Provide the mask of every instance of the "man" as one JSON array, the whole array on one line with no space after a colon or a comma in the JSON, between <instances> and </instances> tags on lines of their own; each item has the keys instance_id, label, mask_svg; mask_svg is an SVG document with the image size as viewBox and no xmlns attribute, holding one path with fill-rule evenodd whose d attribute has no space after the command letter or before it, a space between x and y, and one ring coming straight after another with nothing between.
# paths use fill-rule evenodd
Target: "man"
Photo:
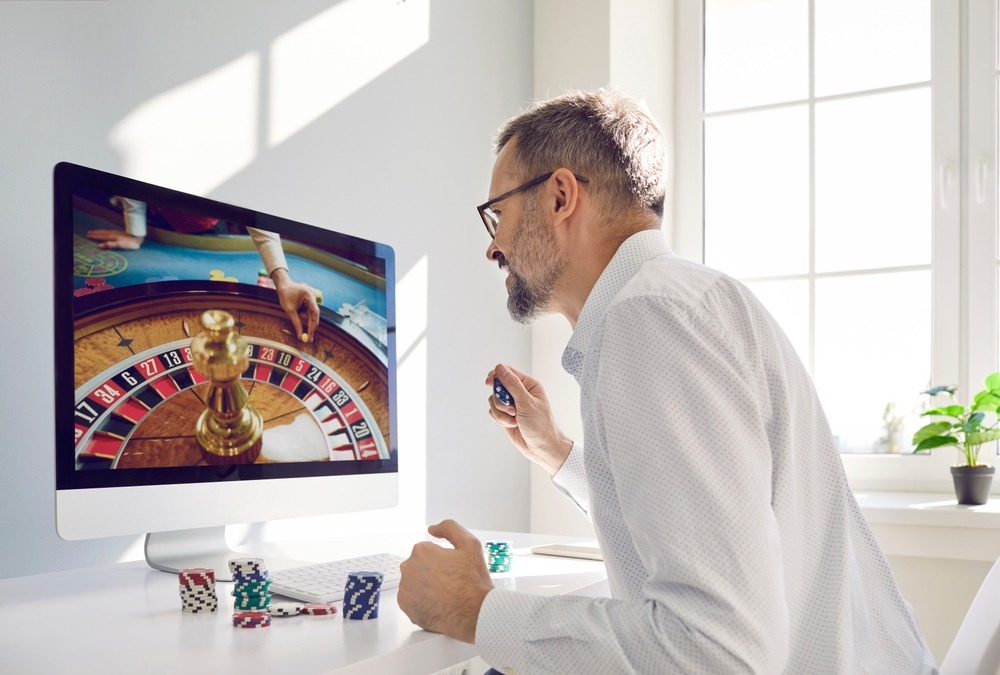
<instances>
[{"instance_id":1,"label":"man","mask_svg":"<svg viewBox=\"0 0 1000 675\"><path fill-rule=\"evenodd\" d=\"M574 329L561 361L580 384L585 443L576 444L557 429L542 385L526 374L499 364L494 372L514 398L511 406L490 398L490 413L523 455L545 467L555 483L591 517L605 560L613 598L536 597L492 587L478 540L452 520L430 527L430 534L450 540L453 549L422 541L403 565L398 604L417 625L476 644L492 666L515 673L928 673L936 670L910 608L900 595L889 568L850 491L826 420L809 376L782 331L746 288L724 275L672 254L660 229L664 201L663 138L647 112L627 98L605 90L570 94L541 104L507 122L498 135L489 201L478 209L493 239L486 256L507 271L508 309L519 322L551 310L564 315Z\"/></svg>"}]
</instances>

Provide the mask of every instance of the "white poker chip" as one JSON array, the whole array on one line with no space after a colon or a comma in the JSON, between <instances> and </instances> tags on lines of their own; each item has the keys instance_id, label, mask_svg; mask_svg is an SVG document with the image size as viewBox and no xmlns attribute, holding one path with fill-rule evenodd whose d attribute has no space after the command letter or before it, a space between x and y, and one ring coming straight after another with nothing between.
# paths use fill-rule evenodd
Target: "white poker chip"
<instances>
[{"instance_id":1,"label":"white poker chip","mask_svg":"<svg viewBox=\"0 0 1000 675\"><path fill-rule=\"evenodd\" d=\"M294 616L301 613L304 605L300 603L284 602L280 603L273 603L269 605L268 610L272 616L283 617Z\"/></svg>"}]
</instances>

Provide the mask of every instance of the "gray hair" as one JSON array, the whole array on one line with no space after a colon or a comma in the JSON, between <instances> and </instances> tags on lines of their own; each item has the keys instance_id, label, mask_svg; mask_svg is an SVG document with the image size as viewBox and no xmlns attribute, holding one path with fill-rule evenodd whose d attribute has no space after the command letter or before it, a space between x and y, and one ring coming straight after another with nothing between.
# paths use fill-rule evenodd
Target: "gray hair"
<instances>
[{"instance_id":1,"label":"gray hair","mask_svg":"<svg viewBox=\"0 0 1000 675\"><path fill-rule=\"evenodd\" d=\"M526 180L563 166L588 179L587 188L600 197L601 210L608 216L621 216L639 209L648 209L661 218L663 213L666 185L664 171L664 139L659 127L648 112L634 99L613 90L602 89L592 92L573 92L536 104L504 123L498 131L494 149L498 154L511 140L515 140L511 164L519 179Z\"/></svg>"}]
</instances>

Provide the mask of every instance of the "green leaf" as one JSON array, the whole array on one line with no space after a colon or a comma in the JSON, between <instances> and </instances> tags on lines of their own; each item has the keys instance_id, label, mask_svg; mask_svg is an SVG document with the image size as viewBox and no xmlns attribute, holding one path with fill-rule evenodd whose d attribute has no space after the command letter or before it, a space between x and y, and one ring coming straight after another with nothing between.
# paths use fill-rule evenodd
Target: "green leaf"
<instances>
[{"instance_id":1,"label":"green leaf","mask_svg":"<svg viewBox=\"0 0 1000 675\"><path fill-rule=\"evenodd\" d=\"M974 446L979 445L1000 439L1000 429L991 429L985 431L967 434L966 439L966 446Z\"/></svg>"},{"instance_id":2,"label":"green leaf","mask_svg":"<svg viewBox=\"0 0 1000 675\"><path fill-rule=\"evenodd\" d=\"M940 437L947 432L952 429L952 424L945 421L938 421L926 425L915 432L912 440L913 444L919 446L925 441L932 438Z\"/></svg>"},{"instance_id":3,"label":"green leaf","mask_svg":"<svg viewBox=\"0 0 1000 675\"><path fill-rule=\"evenodd\" d=\"M988 376L985 380L985 388L990 391L995 392L1000 392L1000 372L995 372Z\"/></svg>"},{"instance_id":4,"label":"green leaf","mask_svg":"<svg viewBox=\"0 0 1000 675\"><path fill-rule=\"evenodd\" d=\"M977 394L971 407L973 410L993 412L996 413L1000 405L1000 395L989 391L982 391Z\"/></svg>"},{"instance_id":5,"label":"green leaf","mask_svg":"<svg viewBox=\"0 0 1000 675\"><path fill-rule=\"evenodd\" d=\"M934 437L927 438L918 444L916 446L913 451L914 453L926 451L939 447L950 445L957 445L959 440L951 436L932 436Z\"/></svg>"},{"instance_id":6,"label":"green leaf","mask_svg":"<svg viewBox=\"0 0 1000 675\"><path fill-rule=\"evenodd\" d=\"M965 407L960 405L950 405L952 406L939 407L930 409L923 412L920 416L948 416L958 418L965 412Z\"/></svg>"},{"instance_id":7,"label":"green leaf","mask_svg":"<svg viewBox=\"0 0 1000 675\"><path fill-rule=\"evenodd\" d=\"M976 433L981 428L981 424L986 415L982 412L975 412L969 416L967 420L961 425L962 432L969 434Z\"/></svg>"},{"instance_id":8,"label":"green leaf","mask_svg":"<svg viewBox=\"0 0 1000 675\"><path fill-rule=\"evenodd\" d=\"M951 386L939 385L920 393L934 396L945 392L949 394L954 394L957 387Z\"/></svg>"}]
</instances>

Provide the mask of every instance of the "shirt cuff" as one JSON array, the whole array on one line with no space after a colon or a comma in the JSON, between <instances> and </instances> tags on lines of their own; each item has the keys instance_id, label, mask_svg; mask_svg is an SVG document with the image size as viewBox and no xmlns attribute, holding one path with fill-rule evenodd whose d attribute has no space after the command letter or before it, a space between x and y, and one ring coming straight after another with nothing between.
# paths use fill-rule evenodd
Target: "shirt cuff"
<instances>
[{"instance_id":1,"label":"shirt cuff","mask_svg":"<svg viewBox=\"0 0 1000 675\"><path fill-rule=\"evenodd\" d=\"M288 264L285 257L279 235L272 232L255 228L247 227L247 231L256 247L269 277L275 269L282 268L288 269Z\"/></svg>"},{"instance_id":2,"label":"shirt cuff","mask_svg":"<svg viewBox=\"0 0 1000 675\"><path fill-rule=\"evenodd\" d=\"M576 503L579 508L589 516L589 488L587 483L584 459L584 446L574 441L571 451L557 473L552 478L553 484L561 491Z\"/></svg>"},{"instance_id":3,"label":"shirt cuff","mask_svg":"<svg viewBox=\"0 0 1000 675\"><path fill-rule=\"evenodd\" d=\"M141 201L120 197L113 197L122 208L125 227L125 231L132 236L142 239L147 236L147 204Z\"/></svg>"},{"instance_id":4,"label":"shirt cuff","mask_svg":"<svg viewBox=\"0 0 1000 675\"><path fill-rule=\"evenodd\" d=\"M486 597L479 612L476 631L476 645L480 652L481 658L494 668L510 675L529 674L525 645L528 643L527 634L530 624L530 618L534 613L537 604L545 598L503 589L494 588Z\"/></svg>"}]
</instances>

